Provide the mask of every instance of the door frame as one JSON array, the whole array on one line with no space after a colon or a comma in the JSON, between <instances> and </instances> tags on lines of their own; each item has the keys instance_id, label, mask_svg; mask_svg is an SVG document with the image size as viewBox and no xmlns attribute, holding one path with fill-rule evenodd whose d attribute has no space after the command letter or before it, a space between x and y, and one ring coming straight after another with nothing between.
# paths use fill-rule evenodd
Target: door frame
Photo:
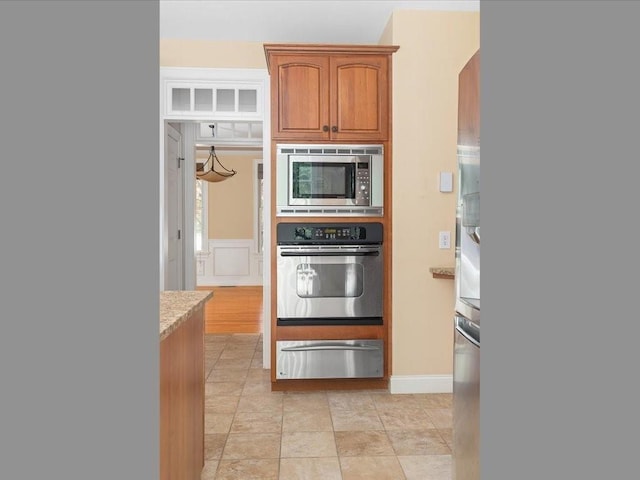
<instances>
[{"instance_id":1,"label":"door frame","mask_svg":"<svg viewBox=\"0 0 640 480\"><path fill-rule=\"evenodd\" d=\"M270 77L267 69L246 69L179 67L160 67L160 116L159 120L160 138L160 156L159 160L160 180L159 216L160 222L159 234L160 248L160 291L164 290L164 281L166 262L166 225L164 199L166 194L164 185L165 181L165 123L171 121L185 124L196 122L215 120L207 116L197 117L192 114L187 115L167 115L167 83L172 81L203 82L225 81L230 82L257 82L262 84L263 165L264 191L264 245L270 245L271 219L271 138L270 115ZM271 248L263 248L263 293L263 363L264 368L270 368L271 348L271 324L270 320L271 302ZM193 215L185 215L182 223L184 227L183 262L185 275L184 290L194 290L196 286L196 263L193 226ZM187 180L195 177L195 162L189 161L190 153L185 151L183 195L184 212L193 211L195 192L194 183ZM189 132L182 132L184 146L189 144Z\"/></svg>"},{"instance_id":2,"label":"door frame","mask_svg":"<svg viewBox=\"0 0 640 480\"><path fill-rule=\"evenodd\" d=\"M177 281L177 289L184 289L185 283L185 265L184 256L185 252L184 245L185 241L184 237L185 227L185 203L184 187L185 183L184 160L184 135L181 129L177 128L169 122L166 122L164 128L164 140L169 136L177 136L178 146L178 150L176 159L177 165L176 173L177 191L178 198L175 199L177 203L177 223L175 226L180 232L177 251L175 252L178 272L177 277L174 281ZM168 261L170 245L169 238L169 198L164 198L163 204L165 208L164 220L166 221L164 230L166 233L166 241L164 245L166 252L163 256ZM164 168L165 175L170 165L169 158L164 164ZM168 280L167 276L171 273L165 270L164 275L165 286Z\"/></svg>"}]
</instances>

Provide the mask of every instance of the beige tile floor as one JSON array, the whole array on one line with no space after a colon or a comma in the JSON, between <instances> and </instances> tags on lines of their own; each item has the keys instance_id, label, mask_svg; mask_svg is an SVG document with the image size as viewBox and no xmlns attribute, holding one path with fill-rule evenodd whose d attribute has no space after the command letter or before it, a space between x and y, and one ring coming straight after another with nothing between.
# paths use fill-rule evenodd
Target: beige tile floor
<instances>
[{"instance_id":1,"label":"beige tile floor","mask_svg":"<svg viewBox=\"0 0 640 480\"><path fill-rule=\"evenodd\" d=\"M451 480L452 394L391 394L384 390L350 391L272 392L270 386L270 370L264 369L262 363L262 336L253 334L206 334L205 339L205 464L201 480L222 479L246 480L255 479L291 480L295 479L318 480L362 479Z\"/></svg>"}]
</instances>

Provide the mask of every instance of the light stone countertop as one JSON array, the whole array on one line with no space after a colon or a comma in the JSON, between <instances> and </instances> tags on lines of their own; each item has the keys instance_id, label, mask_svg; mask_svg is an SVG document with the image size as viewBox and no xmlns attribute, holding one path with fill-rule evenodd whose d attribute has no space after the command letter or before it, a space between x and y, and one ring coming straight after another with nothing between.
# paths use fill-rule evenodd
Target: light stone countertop
<instances>
[{"instance_id":1,"label":"light stone countertop","mask_svg":"<svg viewBox=\"0 0 640 480\"><path fill-rule=\"evenodd\" d=\"M431 267L429 270L432 274L440 276L452 277L452 279L455 275L455 267Z\"/></svg>"},{"instance_id":2,"label":"light stone countertop","mask_svg":"<svg viewBox=\"0 0 640 480\"><path fill-rule=\"evenodd\" d=\"M213 291L160 291L160 340L165 338L179 326L182 322L186 320L199 308L203 308L206 301L210 299L213 295Z\"/></svg>"}]
</instances>

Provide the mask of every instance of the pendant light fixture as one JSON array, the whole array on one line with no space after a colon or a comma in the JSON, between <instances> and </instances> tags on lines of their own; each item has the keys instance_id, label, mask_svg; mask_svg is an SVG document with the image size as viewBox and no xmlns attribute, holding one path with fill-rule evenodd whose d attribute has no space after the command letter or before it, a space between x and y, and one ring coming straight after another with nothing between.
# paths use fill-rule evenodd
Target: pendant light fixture
<instances>
[{"instance_id":1,"label":"pendant light fixture","mask_svg":"<svg viewBox=\"0 0 640 480\"><path fill-rule=\"evenodd\" d=\"M234 170L229 170L222 165L215 153L215 148L212 144L209 157L202 167L202 171L196 170L196 178L210 182L219 182L231 177L238 173ZM215 133L214 131L215 125L212 124L208 126L212 131L211 135L215 138ZM222 168L222 171L215 169L215 162ZM207 165L210 165L209 170L207 170Z\"/></svg>"},{"instance_id":2,"label":"pendant light fixture","mask_svg":"<svg viewBox=\"0 0 640 480\"><path fill-rule=\"evenodd\" d=\"M209 158L207 160L203 165L203 171L196 171L196 178L210 182L219 182L227 179L233 176L237 173L235 170L229 170L222 165L215 153L215 147L211 146ZM220 166L222 170L215 170L215 164L216 163Z\"/></svg>"}]
</instances>

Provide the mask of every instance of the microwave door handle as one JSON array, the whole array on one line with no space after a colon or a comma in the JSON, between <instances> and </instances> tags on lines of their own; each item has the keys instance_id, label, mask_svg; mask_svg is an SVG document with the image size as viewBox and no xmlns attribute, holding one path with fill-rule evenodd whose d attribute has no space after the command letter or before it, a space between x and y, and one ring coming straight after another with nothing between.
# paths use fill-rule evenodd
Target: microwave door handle
<instances>
[{"instance_id":1,"label":"microwave door handle","mask_svg":"<svg viewBox=\"0 0 640 480\"><path fill-rule=\"evenodd\" d=\"M357 162L356 162L353 167L353 176L352 174L350 179L351 187L351 191L353 194L353 199L355 200L357 196L356 186L357 186L356 180L357 176Z\"/></svg>"}]
</instances>

